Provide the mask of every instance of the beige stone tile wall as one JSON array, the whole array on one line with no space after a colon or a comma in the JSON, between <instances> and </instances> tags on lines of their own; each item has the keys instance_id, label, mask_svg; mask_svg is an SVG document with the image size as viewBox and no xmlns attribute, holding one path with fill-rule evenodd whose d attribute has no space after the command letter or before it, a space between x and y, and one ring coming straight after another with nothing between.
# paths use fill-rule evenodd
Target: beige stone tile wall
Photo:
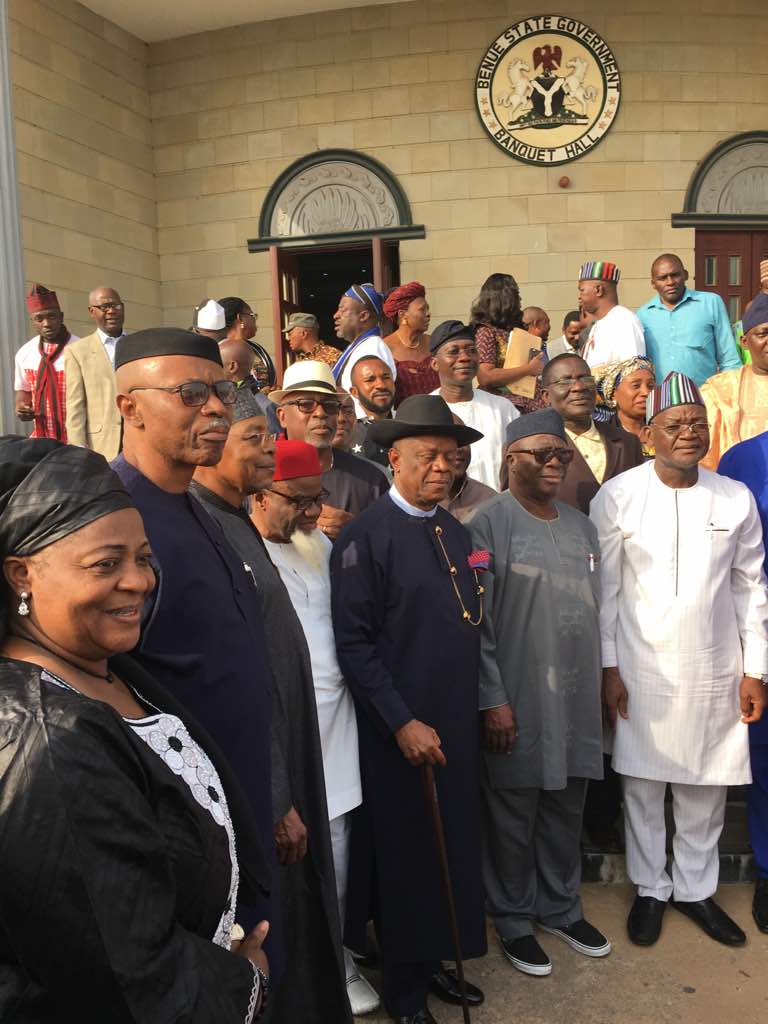
<instances>
[{"instance_id":1,"label":"beige stone tile wall","mask_svg":"<svg viewBox=\"0 0 768 1024\"><path fill-rule=\"evenodd\" d=\"M588 156L561 168L541 169L515 162L484 135L474 109L472 79L483 52L499 32L524 15L550 8L504 0L417 0L411 3L274 21L162 43L150 48L150 83L157 178L159 242L166 319L176 320L203 294L238 293L254 303L270 336L270 286L266 254L247 254L245 240L255 235L262 201L275 177L298 156L320 148L341 146L362 150L386 164L398 177L411 202L414 220L427 226L426 240L401 243L402 277L426 283L435 318L464 317L485 275L498 270L517 276L525 302L544 305L556 319L574 305L576 268L587 257L615 258L623 270L622 300L635 307L649 298L648 273L651 260L667 248L680 253L693 271L693 231L671 229L670 214L682 208L684 192L697 161L727 135L768 125L768 70L764 58L768 29L763 0L694 0L676 9L659 0L563 0L551 9L582 18L606 38L619 58L624 92L619 116L607 138ZM572 180L567 191L557 186L563 174Z\"/></svg>"},{"instance_id":2,"label":"beige stone tile wall","mask_svg":"<svg viewBox=\"0 0 768 1024\"><path fill-rule=\"evenodd\" d=\"M162 321L154 169L146 45L73 0L9 0L9 27L18 170L26 280L42 282L57 292L71 330L79 335L94 329L87 315L87 295L90 288L103 284L117 287L126 302L129 329Z\"/></svg>"}]
</instances>

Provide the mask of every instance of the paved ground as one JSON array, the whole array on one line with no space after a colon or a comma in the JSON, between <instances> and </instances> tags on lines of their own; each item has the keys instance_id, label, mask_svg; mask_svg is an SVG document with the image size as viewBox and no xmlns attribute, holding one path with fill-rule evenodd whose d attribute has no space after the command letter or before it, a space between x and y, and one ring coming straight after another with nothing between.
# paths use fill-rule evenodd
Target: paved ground
<instances>
[{"instance_id":1,"label":"paved ground","mask_svg":"<svg viewBox=\"0 0 768 1024\"><path fill-rule=\"evenodd\" d=\"M747 946L733 951L712 941L684 917L672 909L666 913L662 937L656 946L646 950L633 946L626 937L625 918L632 899L629 886L615 885L584 885L585 914L610 937L614 947L610 956L599 961L582 957L552 935L540 934L539 939L553 961L553 973L547 978L524 977L502 958L497 943L489 931L489 955L483 960L469 963L468 977L485 989L486 1003L471 1015L473 1024L732 1024L765 1024L768 1019L768 936L757 932L750 913L752 887L744 884L722 885L717 899L748 933ZM432 1000L431 1009L439 1024L461 1024L461 1011ZM358 1019L363 1024L382 1024L389 1019L381 1013ZM375 973L369 979L376 984Z\"/></svg>"}]
</instances>

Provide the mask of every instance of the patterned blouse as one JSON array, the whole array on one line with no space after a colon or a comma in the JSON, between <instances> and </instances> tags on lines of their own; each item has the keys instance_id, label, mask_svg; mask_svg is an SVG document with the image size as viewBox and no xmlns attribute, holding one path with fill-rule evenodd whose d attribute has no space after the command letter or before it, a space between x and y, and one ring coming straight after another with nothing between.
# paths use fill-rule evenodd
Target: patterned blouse
<instances>
[{"instance_id":1,"label":"patterned blouse","mask_svg":"<svg viewBox=\"0 0 768 1024\"><path fill-rule=\"evenodd\" d=\"M429 354L420 361L412 360L396 360L397 370L397 377L395 391L395 409L406 398L416 394L429 394L440 387L439 375L431 367L433 355Z\"/></svg>"},{"instance_id":2,"label":"patterned blouse","mask_svg":"<svg viewBox=\"0 0 768 1024\"><path fill-rule=\"evenodd\" d=\"M503 329L484 324L477 327L476 338L479 359L479 363L490 364L496 368L503 368L507 352L508 336L509 332ZM537 377L534 398L529 398L514 393L515 383L498 388L490 387L483 389L511 400L522 415L545 407L546 403L542 400L542 389L540 379Z\"/></svg>"}]
</instances>

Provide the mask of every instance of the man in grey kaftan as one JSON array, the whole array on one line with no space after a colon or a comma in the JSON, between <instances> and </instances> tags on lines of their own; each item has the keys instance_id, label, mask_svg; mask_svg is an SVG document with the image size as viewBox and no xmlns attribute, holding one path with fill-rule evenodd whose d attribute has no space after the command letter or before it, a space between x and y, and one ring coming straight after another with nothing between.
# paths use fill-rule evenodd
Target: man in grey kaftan
<instances>
[{"instance_id":1,"label":"man in grey kaftan","mask_svg":"<svg viewBox=\"0 0 768 1024\"><path fill-rule=\"evenodd\" d=\"M489 570L483 577L487 609L482 629L480 705L484 720L485 882L488 908L508 959L519 969L530 974L549 974L551 962L533 937L534 924L554 932L585 954L599 957L611 951L608 941L583 919L579 893L581 820L587 780L602 776L601 675L598 603L599 551L596 530L582 513L554 500L572 456L559 415L550 409L514 420L507 431L511 489L481 506L469 524L474 546L489 553Z\"/></svg>"}]
</instances>

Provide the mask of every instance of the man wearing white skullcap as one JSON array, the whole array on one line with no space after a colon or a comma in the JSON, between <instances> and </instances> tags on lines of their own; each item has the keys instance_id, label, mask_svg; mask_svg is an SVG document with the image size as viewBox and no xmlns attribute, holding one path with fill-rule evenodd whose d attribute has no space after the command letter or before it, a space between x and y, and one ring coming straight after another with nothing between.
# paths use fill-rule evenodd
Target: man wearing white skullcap
<instances>
[{"instance_id":1,"label":"man wearing white skullcap","mask_svg":"<svg viewBox=\"0 0 768 1024\"><path fill-rule=\"evenodd\" d=\"M217 341L222 341L227 334L224 309L215 299L207 299L195 308L193 320L192 331L198 334L209 337Z\"/></svg>"}]
</instances>

